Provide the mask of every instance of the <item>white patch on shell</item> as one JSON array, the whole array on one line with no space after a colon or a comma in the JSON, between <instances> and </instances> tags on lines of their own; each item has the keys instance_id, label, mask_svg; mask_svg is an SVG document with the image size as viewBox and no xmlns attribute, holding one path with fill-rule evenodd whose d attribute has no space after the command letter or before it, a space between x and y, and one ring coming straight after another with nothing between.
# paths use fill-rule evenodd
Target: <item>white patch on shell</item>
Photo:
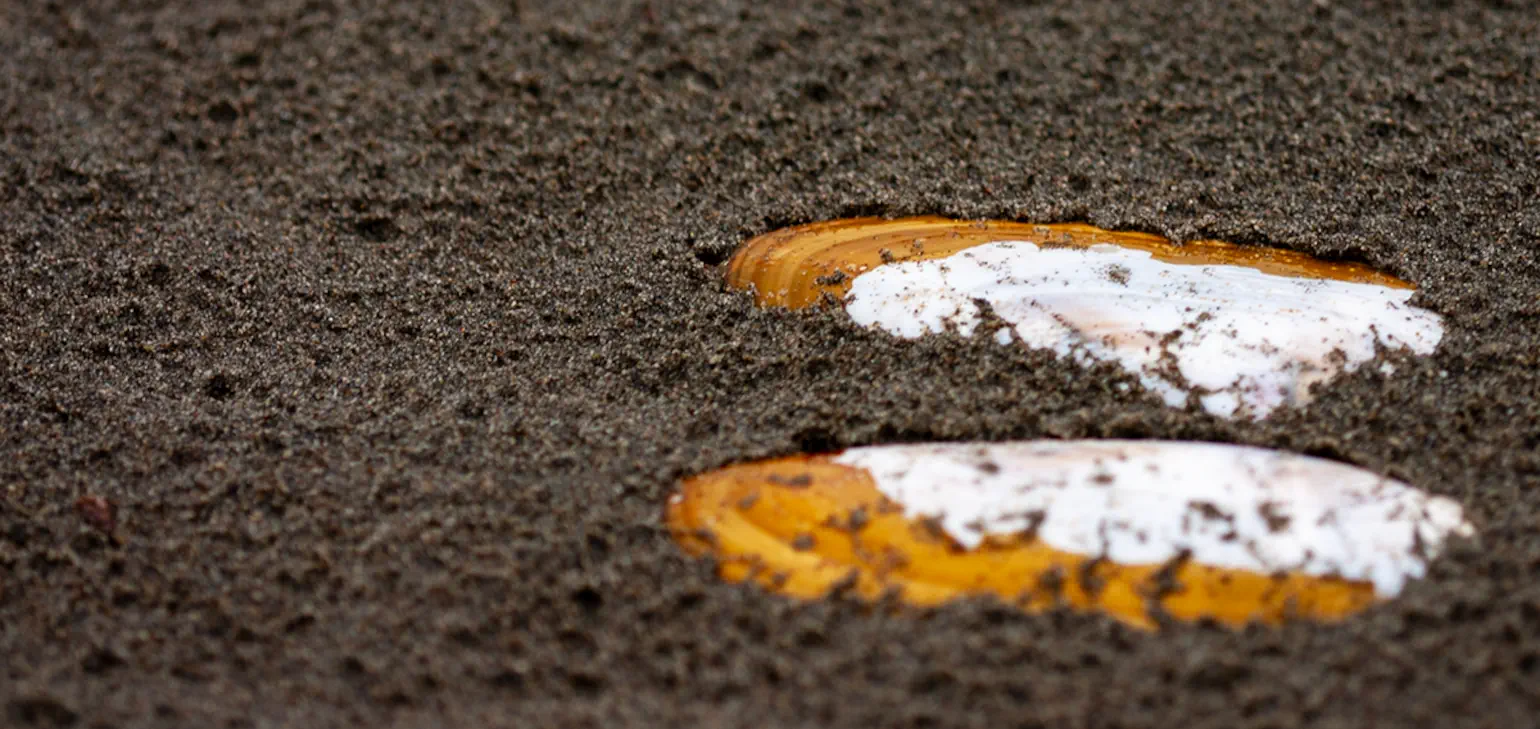
<instances>
[{"instance_id":1,"label":"white patch on shell","mask_svg":"<svg viewBox=\"0 0 1540 729\"><path fill-rule=\"evenodd\" d=\"M1372 284L1279 276L1236 265L1181 265L1155 260L1150 253L1103 244L1086 249L1039 247L1024 241L988 243L942 259L885 264L854 277L845 308L856 322L911 339L952 328L968 336L980 322L980 299L1010 326L996 333L997 341L1008 342L1012 332L1029 346L1048 349L1081 363L1116 361L1172 406L1183 407L1191 390L1206 410L1222 417L1264 417L1279 406L1305 404L1309 387L1374 358L1377 345L1425 355L1433 351L1444 334L1439 315L1407 305L1413 291Z\"/></svg>"},{"instance_id":2,"label":"white patch on shell","mask_svg":"<svg viewBox=\"0 0 1540 729\"><path fill-rule=\"evenodd\" d=\"M1449 534L1473 534L1458 503L1342 463L1260 448L1204 443L1140 441L1044 441L996 444L965 443L880 446L848 449L834 461L869 471L879 490L912 517L936 518L943 530L966 548L978 547L986 536L1033 532L1047 547L1133 566L1163 564L1187 553L1195 563L1267 574L1285 571L1371 582L1380 596L1395 596L1407 580L1421 577Z\"/></svg>"}]
</instances>

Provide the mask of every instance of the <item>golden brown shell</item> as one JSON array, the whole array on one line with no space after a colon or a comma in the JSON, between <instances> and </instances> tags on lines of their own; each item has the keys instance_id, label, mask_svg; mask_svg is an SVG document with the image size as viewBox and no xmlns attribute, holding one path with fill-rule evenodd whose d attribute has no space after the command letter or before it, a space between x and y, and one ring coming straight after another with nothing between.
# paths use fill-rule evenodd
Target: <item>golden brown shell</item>
<instances>
[{"instance_id":1,"label":"golden brown shell","mask_svg":"<svg viewBox=\"0 0 1540 729\"><path fill-rule=\"evenodd\" d=\"M851 278L885 263L943 258L971 247L999 241L1027 241L1043 247L1085 247L1108 244L1149 252L1158 260L1180 264L1205 265L1222 264L1246 266L1276 275L1373 283L1398 288L1413 288L1406 282L1356 263L1323 261L1301 253L1279 249L1236 245L1218 241L1199 241L1179 245L1156 235L1126 231L1111 231L1083 224L1034 224L999 221L968 222L936 217L913 217L901 219L854 218L805 225L774 231L749 240L728 262L727 282L732 288L754 292L758 304L769 307L803 308L820 302L826 295L838 303L849 289Z\"/></svg>"}]
</instances>

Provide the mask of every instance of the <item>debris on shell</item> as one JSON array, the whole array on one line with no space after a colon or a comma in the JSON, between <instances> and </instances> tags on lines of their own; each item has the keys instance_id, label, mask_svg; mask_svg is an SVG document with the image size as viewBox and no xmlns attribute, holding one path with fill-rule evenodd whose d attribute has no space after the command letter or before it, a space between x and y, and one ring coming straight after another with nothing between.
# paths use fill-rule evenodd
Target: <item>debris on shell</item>
<instances>
[{"instance_id":1,"label":"debris on shell","mask_svg":"<svg viewBox=\"0 0 1540 729\"><path fill-rule=\"evenodd\" d=\"M1407 304L1415 290L1408 283L1358 264L1326 262L1295 252L1206 241L1177 245L1156 236L1069 224L968 223L937 218L857 219L810 225L767 234L748 242L729 263L728 284L754 293L760 305L799 308L830 301L842 305L855 322L910 339L951 329L969 336L984 317L984 304L1006 325L994 333L1002 344L1015 339L1081 363L1116 362L1171 406L1182 407L1193 397L1205 410L1221 417L1264 417L1280 407L1307 403L1311 386L1373 359L1380 348L1430 355L1444 335L1440 316Z\"/></svg>"},{"instance_id":2,"label":"debris on shell","mask_svg":"<svg viewBox=\"0 0 1540 729\"><path fill-rule=\"evenodd\" d=\"M1044 441L995 444L969 443L873 446L830 455L796 456L734 466L686 480L667 508L667 520L678 541L691 553L714 555L726 580L752 580L787 595L812 599L842 588L870 600L892 591L908 604L933 605L962 596L992 594L1034 612L1060 605L1106 613L1134 626L1153 627L1161 614L1179 620L1209 619L1236 627L1254 621L1275 624L1290 618L1336 621L1398 594L1408 580L1420 578L1448 536L1473 534L1457 503L1376 474L1331 461L1250 447L1158 441Z\"/></svg>"}]
</instances>

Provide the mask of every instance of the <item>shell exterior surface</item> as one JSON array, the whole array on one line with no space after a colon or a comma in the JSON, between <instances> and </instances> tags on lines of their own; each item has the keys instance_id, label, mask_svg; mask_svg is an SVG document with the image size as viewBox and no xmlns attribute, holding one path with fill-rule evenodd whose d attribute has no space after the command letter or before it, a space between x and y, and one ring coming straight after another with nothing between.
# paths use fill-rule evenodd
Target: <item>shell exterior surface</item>
<instances>
[{"instance_id":1,"label":"shell exterior surface","mask_svg":"<svg viewBox=\"0 0 1540 729\"><path fill-rule=\"evenodd\" d=\"M1001 221L960 221L931 215L890 220L868 217L821 222L772 231L746 242L728 262L727 283L734 288L753 291L760 305L802 308L820 303L826 294L837 301L842 299L854 277L887 263L939 259L982 244L1004 241L1023 241L1050 248L1086 249L1101 243L1148 252L1157 260L1186 265L1238 265L1279 276L1330 279L1410 289L1410 284L1360 264L1325 261L1288 250L1243 246L1209 240L1178 245L1156 235L1127 231L1111 231L1080 223L1036 224Z\"/></svg>"},{"instance_id":2,"label":"shell exterior surface","mask_svg":"<svg viewBox=\"0 0 1540 729\"><path fill-rule=\"evenodd\" d=\"M1034 530L1036 537L1055 549L1131 564L1159 564L1185 553L1198 563L1267 574L1283 571L1369 582L1385 597L1398 594L1407 579L1422 577L1426 559L1450 533L1470 533L1458 504L1368 471L1332 461L1265 449L1224 444L1111 440L1001 444L895 445L850 449L833 460L870 472L880 492L910 513L937 519L948 534L968 549L979 546L988 535Z\"/></svg>"},{"instance_id":3,"label":"shell exterior surface","mask_svg":"<svg viewBox=\"0 0 1540 729\"><path fill-rule=\"evenodd\" d=\"M983 319L982 303L1007 325L994 334L1004 344L1014 339L1083 363L1115 361L1170 405L1181 407L1193 397L1203 409L1223 417L1264 417L1279 407L1307 403L1310 386L1371 360L1381 347L1430 354L1443 336L1438 315L1410 306L1411 285L1357 264L1325 262L1292 252L1207 241L1178 246L1153 235L1107 231L1082 225L1037 226L1011 223L968 223L926 218L885 221L868 219L821 224L772 233L749 242L729 264L729 285L752 290L762 305L798 307L829 300L842 304L854 321L909 339L952 329L970 335Z\"/></svg>"},{"instance_id":4,"label":"shell exterior surface","mask_svg":"<svg viewBox=\"0 0 1540 729\"><path fill-rule=\"evenodd\" d=\"M735 466L689 479L668 506L667 520L682 545L691 553L715 555L724 579L751 580L788 595L811 599L841 588L870 599L895 591L904 602L928 606L966 595L992 594L1032 611L1063 605L1106 613L1134 626L1152 627L1157 613L1182 620L1211 619L1230 625L1299 619L1338 620L1397 593L1406 580L1420 576L1447 537L1472 531L1453 502L1342 464L1252 448L1190 443L1087 441L992 444L899 445L852 449L836 455L797 456Z\"/></svg>"}]
</instances>

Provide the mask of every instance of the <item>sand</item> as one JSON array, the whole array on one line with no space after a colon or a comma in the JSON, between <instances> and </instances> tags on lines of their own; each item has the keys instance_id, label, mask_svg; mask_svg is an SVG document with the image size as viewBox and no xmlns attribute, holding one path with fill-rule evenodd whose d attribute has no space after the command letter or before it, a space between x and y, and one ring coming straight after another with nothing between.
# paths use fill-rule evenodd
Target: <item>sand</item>
<instances>
[{"instance_id":1,"label":"sand","mask_svg":"<svg viewBox=\"0 0 1540 729\"><path fill-rule=\"evenodd\" d=\"M898 4L461 2L124 3L0 4L0 723L21 726L890 726L1065 727L1524 726L1540 711L1540 38L1540 17L1522 3L970 3ZM1198 625L1144 634L1091 615L1028 616L986 599L925 611L837 599L806 605L713 579L711 565L685 558L661 527L661 507L679 477L741 460L872 443L1044 437L1189 438L1266 446L1342 460L1459 500L1478 528L1398 598L1342 625L1232 631ZM1414 302L1443 315L1449 332L1436 356L1365 368L1321 390L1309 407L1250 424L1169 408L1114 367L1085 370L981 336L902 340L852 327L842 314L761 311L722 285L718 267L739 241L781 226L856 215L938 214L1094 225L1274 246L1373 265L1422 287Z\"/></svg>"}]
</instances>

